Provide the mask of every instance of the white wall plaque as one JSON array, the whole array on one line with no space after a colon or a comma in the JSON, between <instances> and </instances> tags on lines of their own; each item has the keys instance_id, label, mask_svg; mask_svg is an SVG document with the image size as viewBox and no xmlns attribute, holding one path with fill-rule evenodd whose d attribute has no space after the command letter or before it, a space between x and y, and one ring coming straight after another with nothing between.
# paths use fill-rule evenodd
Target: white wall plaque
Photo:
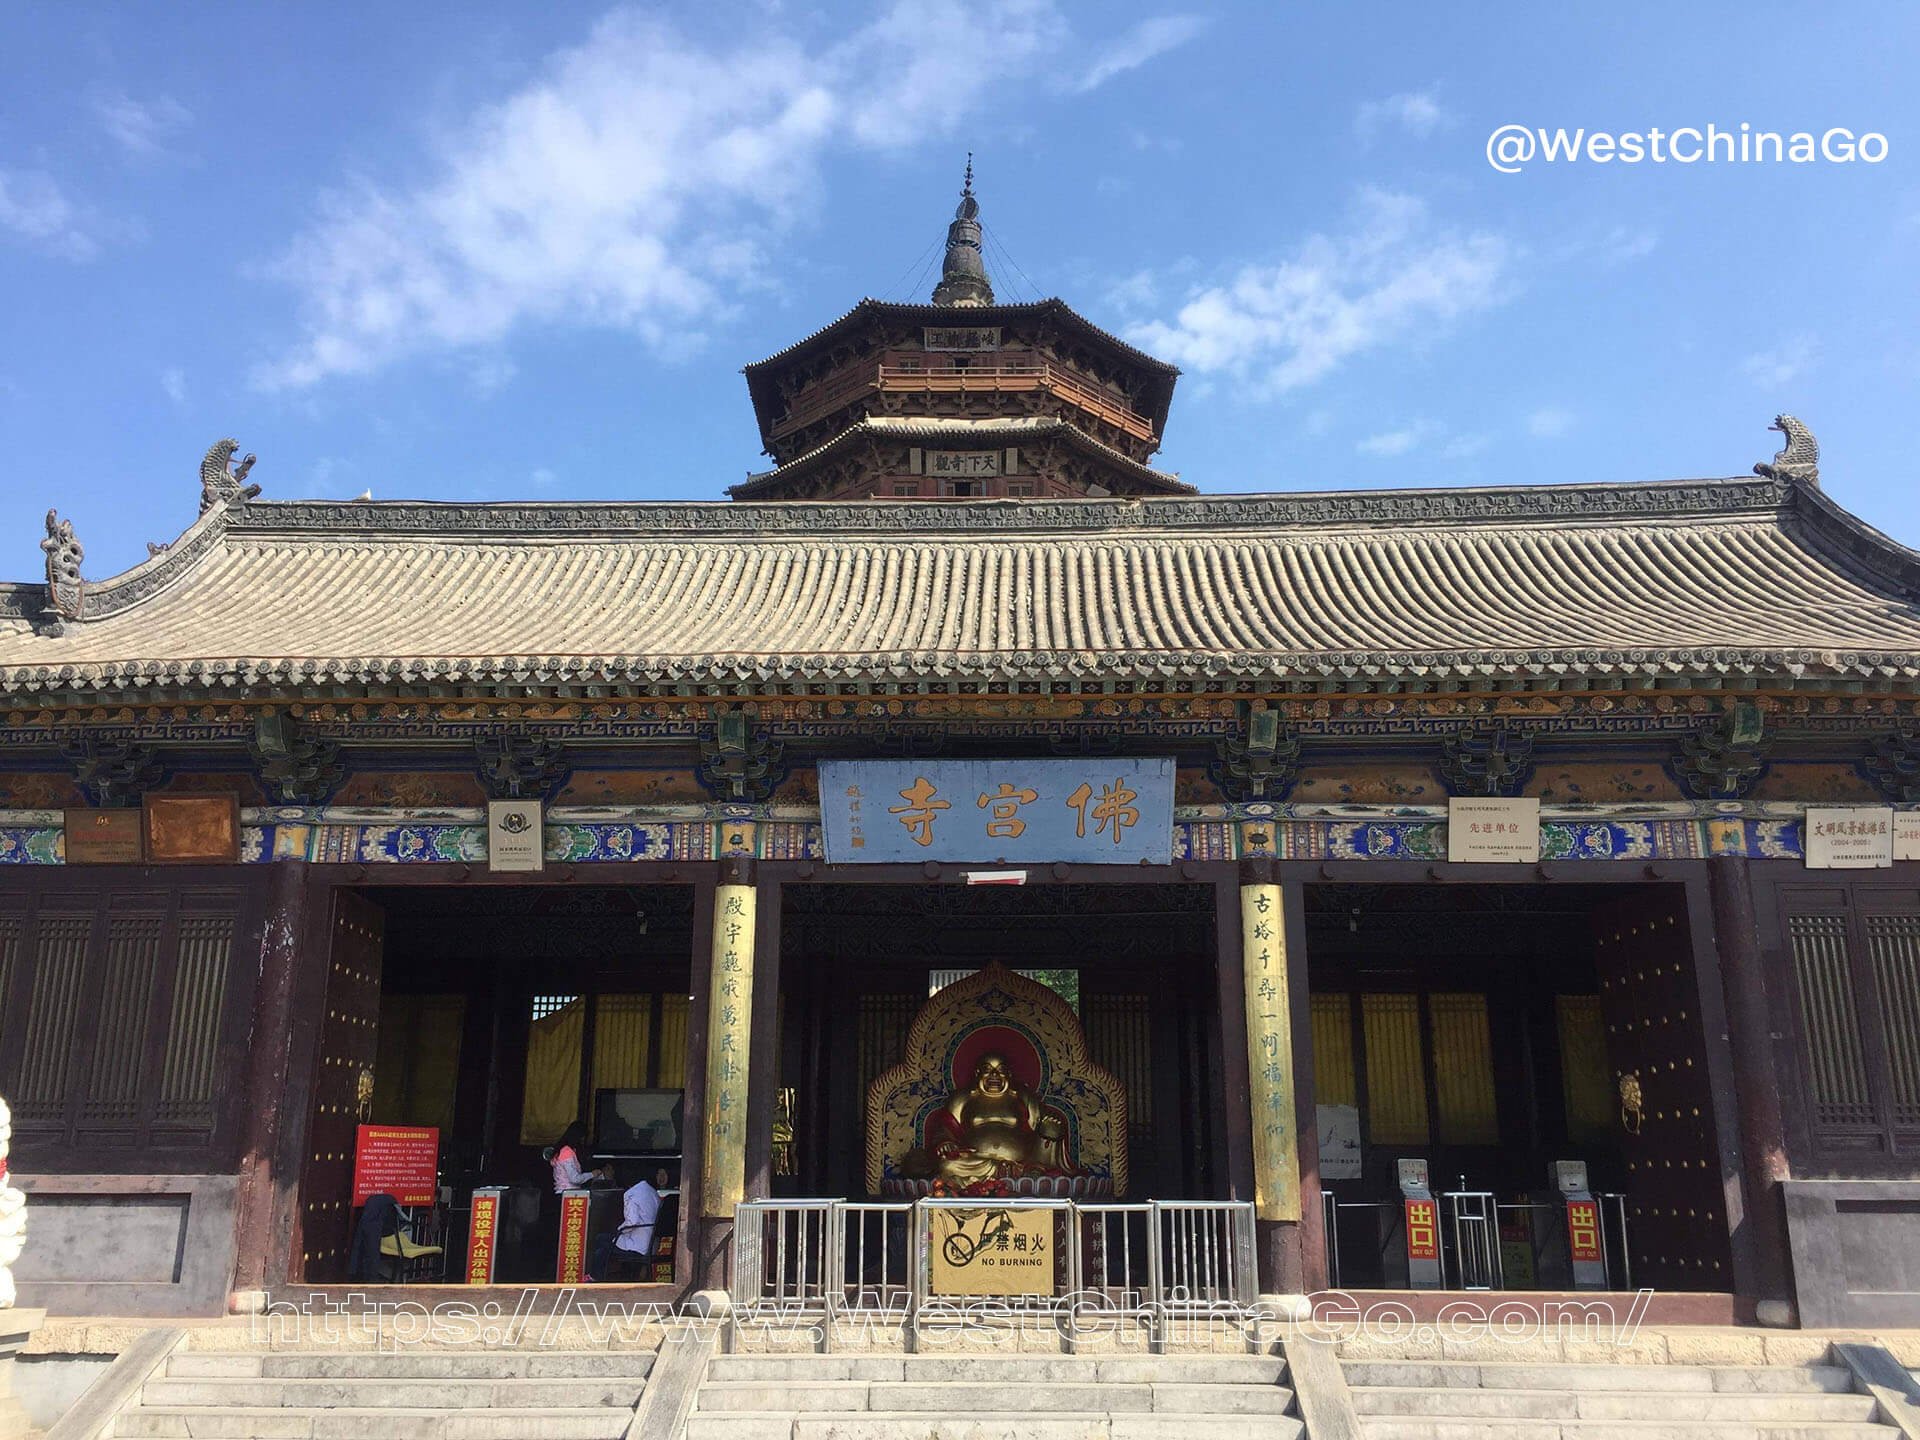
<instances>
[{"instance_id":1,"label":"white wall plaque","mask_svg":"<svg viewBox=\"0 0 1920 1440\"><path fill-rule=\"evenodd\" d=\"M538 871L543 868L543 807L539 800L490 801L488 807L489 837L488 862L490 871L521 872Z\"/></svg>"},{"instance_id":2,"label":"white wall plaque","mask_svg":"<svg viewBox=\"0 0 1920 1440\"><path fill-rule=\"evenodd\" d=\"M1316 1105L1319 1137L1319 1173L1321 1180L1357 1180L1363 1177L1359 1108L1351 1105Z\"/></svg>"},{"instance_id":3,"label":"white wall plaque","mask_svg":"<svg viewBox=\"0 0 1920 1440\"><path fill-rule=\"evenodd\" d=\"M1893 840L1895 860L1920 860L1920 812L1896 811L1894 815L1894 833Z\"/></svg>"},{"instance_id":4,"label":"white wall plaque","mask_svg":"<svg viewBox=\"0 0 1920 1440\"><path fill-rule=\"evenodd\" d=\"M1878 868L1892 865L1894 857L1894 813L1890 807L1852 807L1808 808L1804 822L1804 842L1807 867L1811 868Z\"/></svg>"},{"instance_id":5,"label":"white wall plaque","mask_svg":"<svg viewBox=\"0 0 1920 1440\"><path fill-rule=\"evenodd\" d=\"M1509 863L1535 863L1540 857L1539 799L1533 798L1454 797L1449 801L1448 858L1452 862Z\"/></svg>"}]
</instances>

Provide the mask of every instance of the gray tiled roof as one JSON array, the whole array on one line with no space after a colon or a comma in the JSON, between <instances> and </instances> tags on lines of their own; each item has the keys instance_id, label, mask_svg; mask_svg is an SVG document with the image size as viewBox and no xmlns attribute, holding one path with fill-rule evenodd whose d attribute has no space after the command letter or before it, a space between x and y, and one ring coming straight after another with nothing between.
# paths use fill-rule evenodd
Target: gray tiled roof
<instances>
[{"instance_id":1,"label":"gray tiled roof","mask_svg":"<svg viewBox=\"0 0 1920 1440\"><path fill-rule=\"evenodd\" d=\"M1028 502L524 505L290 502L218 507L155 561L89 589L87 617L56 636L36 631L41 586L0 587L0 693L126 694L339 684L692 683L762 680L998 682L1052 677L1136 680L1532 677L1538 683L1609 675L1630 684L1701 677L1920 679L1920 560L1799 483L1755 478L1637 485Z\"/></svg>"}]
</instances>

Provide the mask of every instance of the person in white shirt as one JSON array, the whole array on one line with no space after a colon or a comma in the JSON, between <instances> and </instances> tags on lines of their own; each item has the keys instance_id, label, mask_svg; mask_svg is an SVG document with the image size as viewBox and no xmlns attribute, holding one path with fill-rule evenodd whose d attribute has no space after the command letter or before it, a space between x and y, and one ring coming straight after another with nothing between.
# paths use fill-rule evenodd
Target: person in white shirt
<instances>
[{"instance_id":1,"label":"person in white shirt","mask_svg":"<svg viewBox=\"0 0 1920 1440\"><path fill-rule=\"evenodd\" d=\"M623 1223L617 1231L604 1233L596 1239L591 1276L596 1279L607 1275L615 1248L636 1256L646 1256L651 1252L661 1204L661 1190L669 1185L669 1173L663 1168L655 1171L651 1183L644 1178L625 1191L623 1198Z\"/></svg>"}]
</instances>

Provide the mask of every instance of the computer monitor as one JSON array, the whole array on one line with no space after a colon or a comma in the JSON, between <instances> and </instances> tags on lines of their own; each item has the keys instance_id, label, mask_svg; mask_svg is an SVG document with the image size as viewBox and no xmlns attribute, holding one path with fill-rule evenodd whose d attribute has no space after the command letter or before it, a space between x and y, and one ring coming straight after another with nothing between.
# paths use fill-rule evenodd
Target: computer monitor
<instances>
[{"instance_id":1,"label":"computer monitor","mask_svg":"<svg viewBox=\"0 0 1920 1440\"><path fill-rule=\"evenodd\" d=\"M681 1089L606 1089L596 1091L595 1154L610 1156L672 1156L680 1154L684 1096Z\"/></svg>"}]
</instances>

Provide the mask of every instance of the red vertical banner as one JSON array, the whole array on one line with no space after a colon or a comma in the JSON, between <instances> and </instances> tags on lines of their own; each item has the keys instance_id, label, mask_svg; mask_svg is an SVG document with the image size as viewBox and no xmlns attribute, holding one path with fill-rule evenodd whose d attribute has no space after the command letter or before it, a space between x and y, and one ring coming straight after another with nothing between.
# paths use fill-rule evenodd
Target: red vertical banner
<instances>
[{"instance_id":1,"label":"red vertical banner","mask_svg":"<svg viewBox=\"0 0 1920 1440\"><path fill-rule=\"evenodd\" d=\"M476 1189L472 1196L469 1240L466 1269L466 1283L472 1285L487 1285L493 1283L500 1207L502 1190L496 1188Z\"/></svg>"},{"instance_id":2,"label":"red vertical banner","mask_svg":"<svg viewBox=\"0 0 1920 1440\"><path fill-rule=\"evenodd\" d=\"M1601 1259L1598 1210L1596 1202L1588 1200L1569 1200L1566 1206L1571 1258L1575 1263L1598 1263Z\"/></svg>"},{"instance_id":3,"label":"red vertical banner","mask_svg":"<svg viewBox=\"0 0 1920 1440\"><path fill-rule=\"evenodd\" d=\"M1438 1234L1436 1206L1434 1200L1405 1200L1406 1249L1409 1261L1433 1261L1439 1258Z\"/></svg>"},{"instance_id":4,"label":"red vertical banner","mask_svg":"<svg viewBox=\"0 0 1920 1440\"><path fill-rule=\"evenodd\" d=\"M589 1212L589 1191L572 1189L562 1194L559 1241L557 1255L556 1280L563 1284L576 1284L584 1282Z\"/></svg>"}]
</instances>

